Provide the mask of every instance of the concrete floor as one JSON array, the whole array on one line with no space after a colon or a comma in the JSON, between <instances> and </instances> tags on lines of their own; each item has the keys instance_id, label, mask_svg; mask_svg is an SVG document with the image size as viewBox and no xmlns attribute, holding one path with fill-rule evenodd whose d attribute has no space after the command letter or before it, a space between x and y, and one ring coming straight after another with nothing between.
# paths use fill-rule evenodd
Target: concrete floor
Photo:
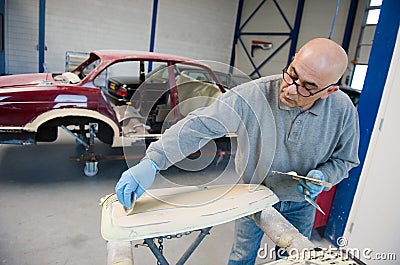
<instances>
[{"instance_id":1,"label":"concrete floor","mask_svg":"<svg viewBox=\"0 0 400 265\"><path fill-rule=\"evenodd\" d=\"M59 138L55 143L45 143L29 146L0 145L0 264L14 265L79 264L106 264L107 258L106 242L101 236L100 230L101 210L98 199L107 194L112 193L121 173L127 168L125 160L109 161L100 161L99 172L95 177L86 177L83 173L83 163L69 161L69 157L81 155L82 150L70 136L61 131ZM234 222L214 227L186 264L226 264L233 239ZM180 184L194 185L207 183L218 177L218 183L230 182L235 175L231 161L225 159L219 166L212 165L200 172L186 172L173 167L161 174L166 178L158 177L152 188L167 187L170 181ZM164 244L165 255L171 264L175 263L196 234L192 234L183 238L166 240ZM155 258L146 247L134 248L135 264L156 264ZM97 154L108 155L123 155L122 149L109 147L100 143L96 147ZM314 239L325 245L328 244L315 233ZM261 244L274 247L266 237ZM257 264L265 263L267 259L258 259Z\"/></svg>"}]
</instances>

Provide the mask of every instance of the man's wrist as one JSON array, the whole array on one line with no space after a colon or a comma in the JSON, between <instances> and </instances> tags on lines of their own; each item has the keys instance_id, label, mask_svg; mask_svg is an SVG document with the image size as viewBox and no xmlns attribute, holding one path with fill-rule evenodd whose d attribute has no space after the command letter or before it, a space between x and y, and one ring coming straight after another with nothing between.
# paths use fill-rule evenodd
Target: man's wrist
<instances>
[{"instance_id":1,"label":"man's wrist","mask_svg":"<svg viewBox=\"0 0 400 265\"><path fill-rule=\"evenodd\" d=\"M160 170L159 166L151 159L147 157L144 158L140 161L148 160L152 165L156 172L159 172Z\"/></svg>"}]
</instances>

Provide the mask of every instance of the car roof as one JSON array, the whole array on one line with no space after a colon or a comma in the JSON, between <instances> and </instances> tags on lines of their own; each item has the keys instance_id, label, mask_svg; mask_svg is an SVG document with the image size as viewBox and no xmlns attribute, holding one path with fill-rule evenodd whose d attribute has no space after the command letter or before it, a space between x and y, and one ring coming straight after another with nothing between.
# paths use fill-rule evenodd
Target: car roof
<instances>
[{"instance_id":1,"label":"car roof","mask_svg":"<svg viewBox=\"0 0 400 265\"><path fill-rule=\"evenodd\" d=\"M96 55L103 60L129 59L140 59L157 60L161 60L180 62L188 62L204 65L200 63L188 58L172 55L160 53L132 50L97 50L90 52Z\"/></svg>"}]
</instances>

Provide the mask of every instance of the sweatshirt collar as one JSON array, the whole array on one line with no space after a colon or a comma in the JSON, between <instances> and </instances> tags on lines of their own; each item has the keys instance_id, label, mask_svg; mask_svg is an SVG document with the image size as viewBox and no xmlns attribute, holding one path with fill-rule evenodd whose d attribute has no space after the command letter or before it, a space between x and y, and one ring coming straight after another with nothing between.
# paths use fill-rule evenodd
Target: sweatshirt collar
<instances>
[{"instance_id":1,"label":"sweatshirt collar","mask_svg":"<svg viewBox=\"0 0 400 265\"><path fill-rule=\"evenodd\" d=\"M317 116L321 113L324 107L326 99L318 99L310 109L305 111L312 113ZM284 110L290 111L294 109L292 108L291 108L282 103L280 99L278 94L278 105L279 109ZM300 109L296 107L296 109L300 110Z\"/></svg>"}]
</instances>

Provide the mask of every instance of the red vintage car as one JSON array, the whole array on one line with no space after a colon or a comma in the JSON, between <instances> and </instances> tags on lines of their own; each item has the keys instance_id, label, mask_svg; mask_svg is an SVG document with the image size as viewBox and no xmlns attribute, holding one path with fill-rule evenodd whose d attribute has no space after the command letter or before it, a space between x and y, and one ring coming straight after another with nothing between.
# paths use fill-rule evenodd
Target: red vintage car
<instances>
[{"instance_id":1,"label":"red vintage car","mask_svg":"<svg viewBox=\"0 0 400 265\"><path fill-rule=\"evenodd\" d=\"M89 148L91 136L95 136L100 140L115 147L123 146L125 141L132 141L158 135L163 131L164 122L167 116L169 123L174 123L195 108L210 104L214 98L225 91L212 70L205 64L185 58L169 55L147 52L116 50L102 50L89 53L89 58L72 71L63 73L44 73L13 75L0 77L0 143L19 144L33 144L37 142L51 142L57 139L58 127L62 127L77 138L81 143ZM197 69L207 72L212 77L212 81L200 81L182 73L179 69ZM181 105L177 103L202 93L210 99L194 104ZM128 95L128 89L132 98L128 100L118 101ZM97 169L88 169L88 174L93 175ZM159 69L148 74L153 67Z\"/></svg>"}]
</instances>

